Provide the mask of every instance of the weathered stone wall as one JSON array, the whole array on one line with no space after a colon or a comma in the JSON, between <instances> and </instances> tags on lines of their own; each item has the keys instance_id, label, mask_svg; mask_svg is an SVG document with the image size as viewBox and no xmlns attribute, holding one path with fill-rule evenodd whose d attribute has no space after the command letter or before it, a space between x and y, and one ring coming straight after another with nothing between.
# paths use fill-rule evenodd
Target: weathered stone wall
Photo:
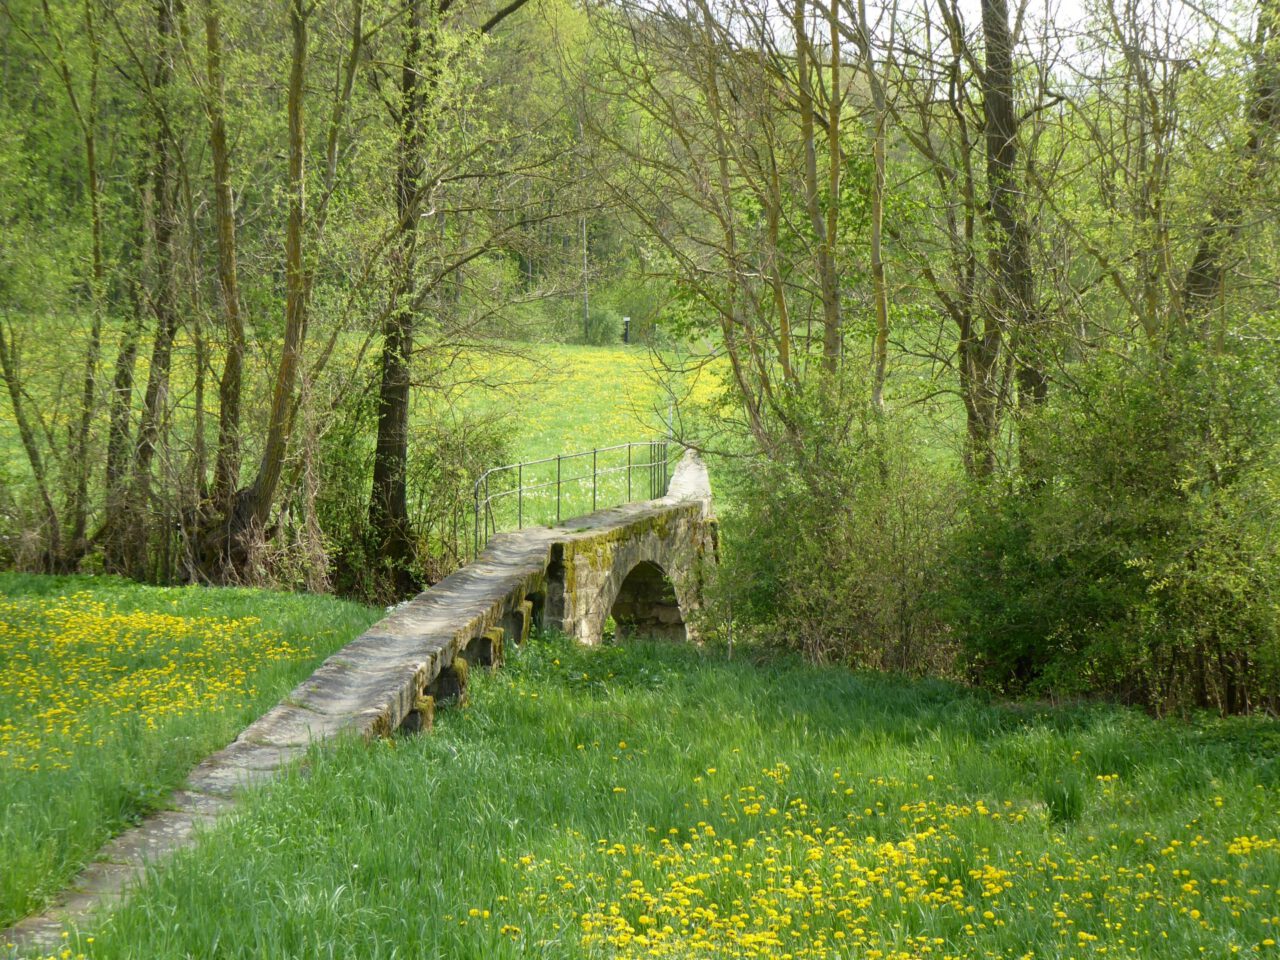
<instances>
[{"instance_id":1,"label":"weathered stone wall","mask_svg":"<svg viewBox=\"0 0 1280 960\"><path fill-rule=\"evenodd\" d=\"M696 608L700 593L698 580L701 564L715 556L714 525L702 501L688 501L637 511L626 522L588 536L570 538L560 544L548 572L549 591L563 598L558 617L549 622L587 645L600 642L602 630L629 575L643 563L659 569L670 580L682 618L678 624L666 618L661 634L676 635L675 626L688 627L688 615ZM652 594L662 586L646 581L643 585L654 588L643 594L631 594L623 598L628 605L662 606L659 597Z\"/></svg>"}]
</instances>

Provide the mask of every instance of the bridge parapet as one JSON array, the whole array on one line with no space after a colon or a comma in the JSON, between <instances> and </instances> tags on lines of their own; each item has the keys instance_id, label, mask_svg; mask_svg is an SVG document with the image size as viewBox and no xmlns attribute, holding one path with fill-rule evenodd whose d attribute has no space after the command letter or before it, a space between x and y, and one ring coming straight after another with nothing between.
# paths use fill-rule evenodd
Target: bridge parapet
<instances>
[{"instance_id":1,"label":"bridge parapet","mask_svg":"<svg viewBox=\"0 0 1280 960\"><path fill-rule=\"evenodd\" d=\"M565 525L564 535L554 543L548 570L548 601L544 623L589 644L600 643L606 622L612 616L621 635L647 633L670 637L688 637L690 629L688 615L696 610L701 598L701 566L717 549L709 479L704 463L691 451L685 454L672 478L666 497L599 512Z\"/></svg>"}]
</instances>

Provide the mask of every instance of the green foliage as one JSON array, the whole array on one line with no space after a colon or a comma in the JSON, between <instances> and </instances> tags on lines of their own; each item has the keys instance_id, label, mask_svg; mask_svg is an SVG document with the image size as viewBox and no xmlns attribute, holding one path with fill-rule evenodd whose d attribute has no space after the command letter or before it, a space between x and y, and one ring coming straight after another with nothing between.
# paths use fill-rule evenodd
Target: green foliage
<instances>
[{"instance_id":1,"label":"green foliage","mask_svg":"<svg viewBox=\"0 0 1280 960\"><path fill-rule=\"evenodd\" d=\"M580 340L587 345L598 346L610 345L621 342L623 325L622 316L610 305L592 304L589 308L583 321L583 331Z\"/></svg>"},{"instance_id":2,"label":"green foliage","mask_svg":"<svg viewBox=\"0 0 1280 960\"><path fill-rule=\"evenodd\" d=\"M461 564L470 544L474 480L488 467L507 462L510 426L493 417L448 407L438 415L417 417L410 432L406 488L415 552L411 573L416 583L433 584ZM385 596L385 559L379 545L373 541L369 523L369 494L374 458L376 395L371 389L354 395L341 407L338 418L321 443L322 468L317 512L332 567L334 586L341 594L379 603L403 598Z\"/></svg>"},{"instance_id":3,"label":"green foliage","mask_svg":"<svg viewBox=\"0 0 1280 960\"><path fill-rule=\"evenodd\" d=\"M971 656L975 676L1007 692L1101 693L1163 711L1198 707L1233 712L1276 706L1280 690L1280 563L1273 534L1280 524L1275 452L1280 405L1272 366L1259 351L1215 353L1171 344L1163 352L1094 361L1079 373L1076 391L1060 393L1045 413L1024 426L1023 455L1029 475L975 491L967 525L956 543L948 600L952 622Z\"/></svg>"},{"instance_id":4,"label":"green foliage","mask_svg":"<svg viewBox=\"0 0 1280 960\"><path fill-rule=\"evenodd\" d=\"M715 589L719 615L752 632L819 659L900 671L946 670L949 666L938 621L926 603L938 577L940 550L951 522L949 482L913 448L905 420L891 421L871 415L856 385L820 381L813 390L797 394L786 412L790 438L770 457L727 458L716 470L717 483L727 488L723 525L725 550Z\"/></svg>"},{"instance_id":5,"label":"green foliage","mask_svg":"<svg viewBox=\"0 0 1280 960\"><path fill-rule=\"evenodd\" d=\"M611 347L623 343L624 318L631 318L630 339L631 344L669 345L669 326L676 323L676 318L669 309L669 285L666 281L650 279L640 275L636 263L622 262L611 265L600 279L591 281L585 317L581 287L556 301L538 305L538 318L548 339L566 344ZM534 329L536 324L531 322L528 329Z\"/></svg>"}]
</instances>

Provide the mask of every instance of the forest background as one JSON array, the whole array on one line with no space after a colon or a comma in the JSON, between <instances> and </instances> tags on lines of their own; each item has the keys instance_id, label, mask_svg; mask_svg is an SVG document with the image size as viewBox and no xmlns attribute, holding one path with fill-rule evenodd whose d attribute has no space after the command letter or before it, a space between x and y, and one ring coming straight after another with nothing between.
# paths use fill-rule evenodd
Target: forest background
<instances>
[{"instance_id":1,"label":"forest background","mask_svg":"<svg viewBox=\"0 0 1280 960\"><path fill-rule=\"evenodd\" d=\"M799 648L813 658L900 671L962 674L1006 693L1113 697L1155 711L1274 712L1280 705L1280 476L1276 461L1277 148L1280 132L1280 3L1098 0L1067 12L998 1L916 0L872 7L863 0L626 0L586 4L555 0L284 0L262 6L211 0L0 0L0 365L6 396L0 428L0 564L34 571L116 573L149 582L260 583L394 602L446 574L467 554L457 521L482 470L506 461L539 412L520 403L522 386L550 375L561 344L616 343L626 315L654 373L655 421L711 458L723 507L723 559L704 615L709 636ZM603 371L584 392L609 388Z\"/></svg>"}]
</instances>

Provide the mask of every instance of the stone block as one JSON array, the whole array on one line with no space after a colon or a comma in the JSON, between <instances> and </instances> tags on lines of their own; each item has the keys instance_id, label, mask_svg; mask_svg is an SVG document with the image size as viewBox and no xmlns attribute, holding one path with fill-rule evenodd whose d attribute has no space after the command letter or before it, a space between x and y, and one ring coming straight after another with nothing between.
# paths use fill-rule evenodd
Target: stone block
<instances>
[{"instance_id":1,"label":"stone block","mask_svg":"<svg viewBox=\"0 0 1280 960\"><path fill-rule=\"evenodd\" d=\"M211 755L194 768L187 780L188 789L207 794L230 796L245 788L262 784L274 778L280 768L303 755L306 748L297 746L281 747L237 741L227 747Z\"/></svg>"},{"instance_id":2,"label":"stone block","mask_svg":"<svg viewBox=\"0 0 1280 960\"><path fill-rule=\"evenodd\" d=\"M187 846L197 827L211 822L208 818L181 811L162 811L145 819L141 825L128 830L111 840L100 852L101 859L112 864L140 866L167 858L173 851ZM110 878L104 876L103 881L107 887L111 886Z\"/></svg>"},{"instance_id":3,"label":"stone block","mask_svg":"<svg viewBox=\"0 0 1280 960\"><path fill-rule=\"evenodd\" d=\"M501 622L505 635L504 639L517 645L521 645L527 642L533 625L534 615L534 602L530 599L525 599L516 605L504 615Z\"/></svg>"},{"instance_id":4,"label":"stone block","mask_svg":"<svg viewBox=\"0 0 1280 960\"><path fill-rule=\"evenodd\" d=\"M657 620L664 625L669 626L683 623L683 618L678 606L662 604L654 606L652 612L656 614Z\"/></svg>"},{"instance_id":5,"label":"stone block","mask_svg":"<svg viewBox=\"0 0 1280 960\"><path fill-rule=\"evenodd\" d=\"M502 638L504 631L501 627L483 629L481 633L469 639L463 648L462 653L469 663L481 666L494 667L500 665L502 652Z\"/></svg>"},{"instance_id":6,"label":"stone block","mask_svg":"<svg viewBox=\"0 0 1280 960\"><path fill-rule=\"evenodd\" d=\"M235 802L229 798L205 794L187 790L177 790L170 794L169 803L173 809L209 819L213 818L234 808Z\"/></svg>"},{"instance_id":7,"label":"stone block","mask_svg":"<svg viewBox=\"0 0 1280 960\"><path fill-rule=\"evenodd\" d=\"M450 664L440 672L427 688L426 693L432 697L436 704L451 703L463 707L467 702L467 686L469 667L467 660L461 656L456 656Z\"/></svg>"},{"instance_id":8,"label":"stone block","mask_svg":"<svg viewBox=\"0 0 1280 960\"><path fill-rule=\"evenodd\" d=\"M528 599L521 602L517 609L521 619L521 623L519 631L516 641L519 645L525 643L529 638L534 619L534 604L532 600Z\"/></svg>"},{"instance_id":9,"label":"stone block","mask_svg":"<svg viewBox=\"0 0 1280 960\"><path fill-rule=\"evenodd\" d=\"M399 732L406 734L415 734L429 731L433 728L435 711L435 700L433 696L423 695L416 701L414 709L409 712L399 726Z\"/></svg>"},{"instance_id":10,"label":"stone block","mask_svg":"<svg viewBox=\"0 0 1280 960\"><path fill-rule=\"evenodd\" d=\"M273 708L244 730L237 739L247 742L280 747L300 746L305 747L313 742L326 739L337 734L351 724L350 716L318 713L302 707L282 703Z\"/></svg>"}]
</instances>

